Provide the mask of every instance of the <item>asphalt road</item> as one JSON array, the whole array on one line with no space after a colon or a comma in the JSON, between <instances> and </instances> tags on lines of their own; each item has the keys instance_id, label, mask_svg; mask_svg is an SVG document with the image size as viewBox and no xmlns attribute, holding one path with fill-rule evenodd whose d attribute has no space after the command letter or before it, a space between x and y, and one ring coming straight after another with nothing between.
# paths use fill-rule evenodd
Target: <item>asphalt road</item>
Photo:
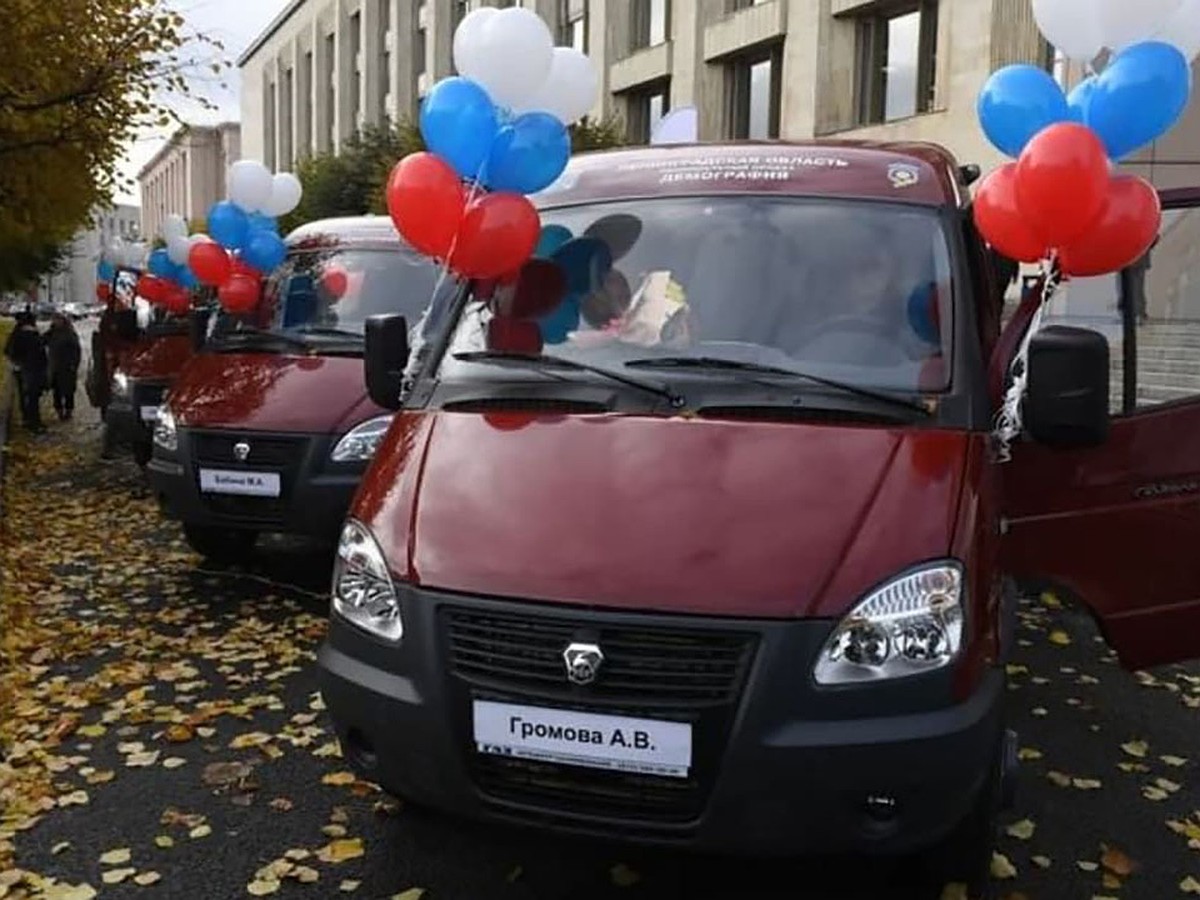
<instances>
[{"instance_id":1,"label":"asphalt road","mask_svg":"<svg viewBox=\"0 0 1200 900\"><path fill-rule=\"evenodd\" d=\"M309 548L273 543L249 571L208 570L183 546L177 526L162 521L133 463L100 463L98 427L80 391L80 419L33 441L15 432L9 449L0 623L0 742L0 896L206 898L335 896L445 900L640 897L916 897L893 873L840 859L772 864L645 851L475 825L397 805L344 772L316 691L313 658L324 628L329 561ZM1009 701L1025 759L1017 808L1006 818L996 885L999 897L1053 900L1178 897L1200 867L1188 830L1200 840L1200 784L1197 777L1200 668L1173 667L1136 677L1119 669L1086 617L1035 598L1025 605Z\"/></svg>"}]
</instances>

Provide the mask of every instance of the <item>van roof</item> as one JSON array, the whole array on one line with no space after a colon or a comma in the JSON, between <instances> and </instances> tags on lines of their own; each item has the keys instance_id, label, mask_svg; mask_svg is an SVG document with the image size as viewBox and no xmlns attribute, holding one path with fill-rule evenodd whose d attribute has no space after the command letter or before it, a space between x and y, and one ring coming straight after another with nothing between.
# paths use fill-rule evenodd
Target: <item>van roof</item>
<instances>
[{"instance_id":1,"label":"van roof","mask_svg":"<svg viewBox=\"0 0 1200 900\"><path fill-rule=\"evenodd\" d=\"M286 241L289 249L305 249L328 248L334 246L357 246L361 247L386 245L392 248L404 245L390 217L385 215L358 216L322 219L301 225L288 234Z\"/></svg>"},{"instance_id":2,"label":"van roof","mask_svg":"<svg viewBox=\"0 0 1200 900\"><path fill-rule=\"evenodd\" d=\"M895 201L930 206L960 207L966 203L965 185L958 163L945 148L929 143L880 143L860 141L821 140L804 142L754 141L642 147L577 154L556 182L531 198L541 208L579 203L661 196L730 193L829 196Z\"/></svg>"}]
</instances>

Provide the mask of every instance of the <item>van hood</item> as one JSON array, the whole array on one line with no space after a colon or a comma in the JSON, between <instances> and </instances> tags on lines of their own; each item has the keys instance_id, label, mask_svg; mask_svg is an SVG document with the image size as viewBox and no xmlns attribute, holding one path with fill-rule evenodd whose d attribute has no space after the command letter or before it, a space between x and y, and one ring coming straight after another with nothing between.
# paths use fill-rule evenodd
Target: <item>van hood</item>
<instances>
[{"instance_id":1,"label":"van hood","mask_svg":"<svg viewBox=\"0 0 1200 900\"><path fill-rule=\"evenodd\" d=\"M381 449L355 509L377 535L398 575L426 587L473 594L650 611L776 618L842 616L870 587L916 563L950 554L970 436L961 432L818 424L764 423L620 416L550 417L483 416L470 412L404 416Z\"/></svg>"},{"instance_id":2,"label":"van hood","mask_svg":"<svg viewBox=\"0 0 1200 900\"><path fill-rule=\"evenodd\" d=\"M371 415L385 413L365 396L363 364L360 358L249 353L239 354L203 352L195 355L185 366L169 394L168 403L179 424L186 427L219 428L323 434L341 433Z\"/></svg>"},{"instance_id":3,"label":"van hood","mask_svg":"<svg viewBox=\"0 0 1200 900\"><path fill-rule=\"evenodd\" d=\"M145 379L169 380L175 377L194 352L190 337L186 335L168 335L139 342L119 360L119 369L132 378Z\"/></svg>"}]
</instances>

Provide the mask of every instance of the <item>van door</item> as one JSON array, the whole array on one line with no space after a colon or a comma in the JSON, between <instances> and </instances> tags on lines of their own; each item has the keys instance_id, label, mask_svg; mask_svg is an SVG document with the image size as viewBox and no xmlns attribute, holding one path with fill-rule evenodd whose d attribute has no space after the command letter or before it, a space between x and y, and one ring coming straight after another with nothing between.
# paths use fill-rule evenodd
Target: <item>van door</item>
<instances>
[{"instance_id":1,"label":"van door","mask_svg":"<svg viewBox=\"0 0 1200 900\"><path fill-rule=\"evenodd\" d=\"M1142 262L1118 276L1072 280L1051 304L1049 321L1104 331L1112 348L1112 417L1110 438L1103 447L1080 451L1054 451L1028 441L1014 447L1013 460L1004 466L1006 519L1003 554L1006 570L1022 582L1059 587L1091 608L1124 666L1131 669L1200 657L1200 189L1163 192L1163 224L1158 243Z\"/></svg>"}]
</instances>

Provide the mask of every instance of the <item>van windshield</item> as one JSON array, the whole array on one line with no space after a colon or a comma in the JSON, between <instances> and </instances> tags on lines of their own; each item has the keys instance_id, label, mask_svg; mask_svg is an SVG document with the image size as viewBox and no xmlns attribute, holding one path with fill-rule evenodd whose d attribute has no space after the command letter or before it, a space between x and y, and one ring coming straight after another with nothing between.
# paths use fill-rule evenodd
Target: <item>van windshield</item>
<instances>
[{"instance_id":1,"label":"van windshield","mask_svg":"<svg viewBox=\"0 0 1200 900\"><path fill-rule=\"evenodd\" d=\"M475 286L439 368L443 378L511 378L511 370L487 365L486 355L506 352L537 353L631 374L657 368L664 378L736 378L750 366L808 373L862 387L909 393L945 390L949 385L952 328L952 271L949 247L937 211L881 202L799 198L726 196L643 200L542 211L543 237L536 255L560 270L567 284L565 297L553 296L555 278L524 278L514 286Z\"/></svg>"}]
</instances>

